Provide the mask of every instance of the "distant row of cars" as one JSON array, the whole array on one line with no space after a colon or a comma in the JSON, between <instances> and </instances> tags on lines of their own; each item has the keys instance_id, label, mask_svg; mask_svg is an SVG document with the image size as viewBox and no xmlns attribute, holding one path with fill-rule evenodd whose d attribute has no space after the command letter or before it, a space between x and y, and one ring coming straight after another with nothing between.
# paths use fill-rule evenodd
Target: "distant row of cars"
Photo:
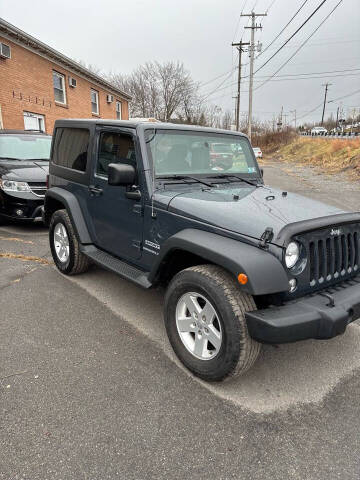
<instances>
[{"instance_id":1,"label":"distant row of cars","mask_svg":"<svg viewBox=\"0 0 360 480\"><path fill-rule=\"evenodd\" d=\"M50 155L52 136L36 131L6 130L0 130L0 224L7 220L31 221L40 218L45 195L47 189L46 180L48 173L48 166ZM218 142L209 144L211 166L216 170L226 170L232 167L234 155L238 152L233 152L230 145ZM255 158L262 158L261 148L253 147Z\"/></svg>"},{"instance_id":2,"label":"distant row of cars","mask_svg":"<svg viewBox=\"0 0 360 480\"><path fill-rule=\"evenodd\" d=\"M330 130L328 130L325 128L321 126L316 126L311 129L310 132L311 135L324 135L330 133L334 133L341 132L345 130L354 129L356 129L360 127L360 123L355 123L351 125L345 125L341 127L336 127Z\"/></svg>"}]
</instances>

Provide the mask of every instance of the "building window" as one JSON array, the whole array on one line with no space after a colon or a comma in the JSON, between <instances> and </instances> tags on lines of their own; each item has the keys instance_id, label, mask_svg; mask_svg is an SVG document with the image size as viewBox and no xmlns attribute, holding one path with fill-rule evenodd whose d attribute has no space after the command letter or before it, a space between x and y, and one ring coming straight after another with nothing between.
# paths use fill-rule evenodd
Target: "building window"
<instances>
[{"instance_id":1,"label":"building window","mask_svg":"<svg viewBox=\"0 0 360 480\"><path fill-rule=\"evenodd\" d=\"M120 120L122 119L122 103L120 101L116 101L116 118Z\"/></svg>"},{"instance_id":2,"label":"building window","mask_svg":"<svg viewBox=\"0 0 360 480\"><path fill-rule=\"evenodd\" d=\"M92 89L91 92L91 110L93 114L99 114L99 106L98 97L98 93L97 91Z\"/></svg>"},{"instance_id":3,"label":"building window","mask_svg":"<svg viewBox=\"0 0 360 480\"><path fill-rule=\"evenodd\" d=\"M42 115L24 111L23 116L24 114L24 129L27 130L39 130L37 131L45 132L45 119L44 115Z\"/></svg>"},{"instance_id":4,"label":"building window","mask_svg":"<svg viewBox=\"0 0 360 480\"><path fill-rule=\"evenodd\" d=\"M62 104L66 104L65 82L65 76L54 71L53 72L53 81L54 93L55 101Z\"/></svg>"}]
</instances>

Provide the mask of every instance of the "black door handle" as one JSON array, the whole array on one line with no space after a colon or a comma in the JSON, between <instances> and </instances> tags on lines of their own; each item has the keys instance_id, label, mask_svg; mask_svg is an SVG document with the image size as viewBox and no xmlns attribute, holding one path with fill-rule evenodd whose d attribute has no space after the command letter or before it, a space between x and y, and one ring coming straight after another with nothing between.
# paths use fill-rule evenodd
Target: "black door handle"
<instances>
[{"instance_id":1,"label":"black door handle","mask_svg":"<svg viewBox=\"0 0 360 480\"><path fill-rule=\"evenodd\" d=\"M104 189L100 188L90 185L88 188L91 194L94 195L98 196L102 194Z\"/></svg>"}]
</instances>

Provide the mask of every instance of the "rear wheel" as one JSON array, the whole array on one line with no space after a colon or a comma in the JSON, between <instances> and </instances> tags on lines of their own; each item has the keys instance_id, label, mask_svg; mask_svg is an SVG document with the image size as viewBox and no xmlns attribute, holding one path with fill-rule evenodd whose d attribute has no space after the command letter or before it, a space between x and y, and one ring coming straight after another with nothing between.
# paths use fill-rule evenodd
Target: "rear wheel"
<instances>
[{"instance_id":1,"label":"rear wheel","mask_svg":"<svg viewBox=\"0 0 360 480\"><path fill-rule=\"evenodd\" d=\"M249 336L245 319L244 312L257 309L253 299L249 294L241 293L235 279L223 269L214 265L203 265L189 268L178 273L169 285L165 300L165 323L170 342L176 354L186 367L202 379L210 381L218 381L240 375L249 369L255 361L260 351L261 346Z\"/></svg>"},{"instance_id":2,"label":"rear wheel","mask_svg":"<svg viewBox=\"0 0 360 480\"><path fill-rule=\"evenodd\" d=\"M90 262L88 258L80 252L80 246L68 214L66 210L57 210L52 216L49 228L49 237L51 252L55 263L58 269L63 273L69 275L73 275L83 273L89 268Z\"/></svg>"}]
</instances>

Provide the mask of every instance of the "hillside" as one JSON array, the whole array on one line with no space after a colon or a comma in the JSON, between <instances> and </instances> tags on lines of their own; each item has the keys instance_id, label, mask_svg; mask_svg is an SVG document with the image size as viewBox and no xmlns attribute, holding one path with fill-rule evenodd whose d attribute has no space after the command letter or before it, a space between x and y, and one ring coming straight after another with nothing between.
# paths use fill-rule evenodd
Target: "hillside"
<instances>
[{"instance_id":1,"label":"hillside","mask_svg":"<svg viewBox=\"0 0 360 480\"><path fill-rule=\"evenodd\" d=\"M326 139L297 137L289 143L280 147L275 151L265 156L265 158L272 158L277 160L292 161L302 164L309 164L318 166L323 168L329 173L336 173L340 171L346 171L349 175L355 179L360 178L360 139L347 140L335 139Z\"/></svg>"}]
</instances>

